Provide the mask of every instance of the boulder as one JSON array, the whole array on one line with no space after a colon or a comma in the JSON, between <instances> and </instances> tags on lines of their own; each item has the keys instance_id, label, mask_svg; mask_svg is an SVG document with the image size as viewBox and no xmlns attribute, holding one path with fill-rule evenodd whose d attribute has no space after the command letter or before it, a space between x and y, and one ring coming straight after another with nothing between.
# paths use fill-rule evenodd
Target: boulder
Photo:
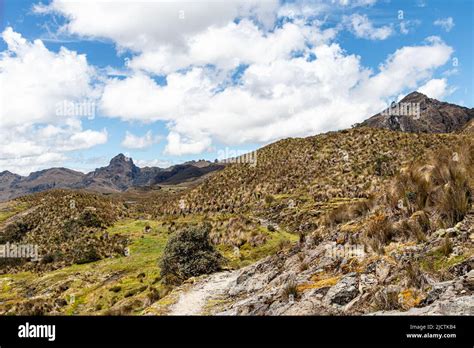
<instances>
[{"instance_id":1,"label":"boulder","mask_svg":"<svg viewBox=\"0 0 474 348\"><path fill-rule=\"evenodd\" d=\"M459 234L459 230L455 228L450 228L446 229L446 235L451 238L455 237Z\"/></svg>"},{"instance_id":2,"label":"boulder","mask_svg":"<svg viewBox=\"0 0 474 348\"><path fill-rule=\"evenodd\" d=\"M358 283L358 279L355 273L351 273L342 278L335 286L331 287L324 298L323 302L328 305L333 304L342 306L347 304L359 294Z\"/></svg>"},{"instance_id":3,"label":"boulder","mask_svg":"<svg viewBox=\"0 0 474 348\"><path fill-rule=\"evenodd\" d=\"M467 288L471 290L474 290L474 270L471 270L466 274L464 279L464 283Z\"/></svg>"},{"instance_id":4,"label":"boulder","mask_svg":"<svg viewBox=\"0 0 474 348\"><path fill-rule=\"evenodd\" d=\"M400 311L381 311L368 314L371 315L407 315L411 316L428 315L474 315L474 294L469 296L465 296L446 298L441 299L435 301L431 304L425 307L417 308L412 308L409 310L404 312Z\"/></svg>"}]
</instances>

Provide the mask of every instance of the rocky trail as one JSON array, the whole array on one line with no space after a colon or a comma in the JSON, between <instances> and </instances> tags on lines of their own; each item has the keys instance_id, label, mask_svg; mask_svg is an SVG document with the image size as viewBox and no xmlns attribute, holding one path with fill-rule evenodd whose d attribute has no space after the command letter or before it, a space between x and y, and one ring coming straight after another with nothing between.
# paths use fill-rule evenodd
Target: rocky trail
<instances>
[{"instance_id":1,"label":"rocky trail","mask_svg":"<svg viewBox=\"0 0 474 348\"><path fill-rule=\"evenodd\" d=\"M404 270L394 261L405 256L403 247L398 253L381 256L373 254L360 256L358 266L365 266L357 271L344 271L343 267L348 267L348 261L335 258L326 253L336 242L322 242L317 245L309 243L287 252L268 257L237 271L217 273L204 278L198 278L175 292L177 300L170 308L169 315L339 315L455 315L474 315L474 279L473 259L470 255L459 257L466 254L463 248L472 245L474 216L471 210L462 221L452 228L439 230L431 234L425 244L411 250L420 253L424 250L436 250L448 234L453 244L451 255L440 259L444 261L460 259L455 265L449 266L451 276L449 280L437 280L428 275L424 278L428 283L421 298L421 289L411 287L405 283L393 283L393 278L405 276ZM380 301L379 308L373 306L377 293L383 294L396 293L393 309L381 307L385 303ZM289 291L297 294L291 300L283 295Z\"/></svg>"},{"instance_id":2,"label":"rocky trail","mask_svg":"<svg viewBox=\"0 0 474 348\"><path fill-rule=\"evenodd\" d=\"M192 285L190 289L182 292L177 301L170 309L169 315L202 315L209 302L214 300L218 300L225 296L229 290L231 285L236 279L238 275L239 271L224 271L211 275L208 277L200 280L196 283Z\"/></svg>"}]
</instances>

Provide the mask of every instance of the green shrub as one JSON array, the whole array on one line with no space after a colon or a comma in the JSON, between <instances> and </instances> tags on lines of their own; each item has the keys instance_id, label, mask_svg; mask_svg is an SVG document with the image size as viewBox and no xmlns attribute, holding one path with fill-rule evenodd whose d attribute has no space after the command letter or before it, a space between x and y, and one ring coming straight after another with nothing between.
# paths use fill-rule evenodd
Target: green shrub
<instances>
[{"instance_id":1,"label":"green shrub","mask_svg":"<svg viewBox=\"0 0 474 348\"><path fill-rule=\"evenodd\" d=\"M89 210L85 210L81 215L78 221L81 226L90 227L101 228L103 225L103 220L93 211Z\"/></svg>"},{"instance_id":2,"label":"green shrub","mask_svg":"<svg viewBox=\"0 0 474 348\"><path fill-rule=\"evenodd\" d=\"M97 261L101 259L101 257L96 247L89 247L84 250L80 252L80 254L75 261L76 264L83 264L92 262Z\"/></svg>"},{"instance_id":3,"label":"green shrub","mask_svg":"<svg viewBox=\"0 0 474 348\"><path fill-rule=\"evenodd\" d=\"M6 244L7 242L12 243L20 241L23 237L30 229L28 225L22 222L15 222L10 224L5 228L4 233L0 234L0 244Z\"/></svg>"},{"instance_id":4,"label":"green shrub","mask_svg":"<svg viewBox=\"0 0 474 348\"><path fill-rule=\"evenodd\" d=\"M116 293L120 292L122 289L122 287L118 285L114 285L116 286L111 286L113 287L109 288L109 291Z\"/></svg>"},{"instance_id":5,"label":"green shrub","mask_svg":"<svg viewBox=\"0 0 474 348\"><path fill-rule=\"evenodd\" d=\"M42 263L45 264L51 263L55 261L55 258L53 254L49 253L45 255L44 255L41 260Z\"/></svg>"},{"instance_id":6,"label":"green shrub","mask_svg":"<svg viewBox=\"0 0 474 348\"><path fill-rule=\"evenodd\" d=\"M220 269L220 264L222 261L222 257L214 248L211 244L209 239L210 225L206 224L201 226L191 226L176 232L171 237L167 243L160 264L162 277L167 277L176 278L182 281L190 277L214 272Z\"/></svg>"},{"instance_id":7,"label":"green shrub","mask_svg":"<svg viewBox=\"0 0 474 348\"><path fill-rule=\"evenodd\" d=\"M377 157L375 163L374 168L374 172L376 176L380 176L391 175L392 171L390 167L390 160L391 160L388 156L384 155Z\"/></svg>"},{"instance_id":8,"label":"green shrub","mask_svg":"<svg viewBox=\"0 0 474 348\"><path fill-rule=\"evenodd\" d=\"M274 202L275 200L275 198L271 195L269 194L265 196L265 202L266 204L270 204Z\"/></svg>"}]
</instances>

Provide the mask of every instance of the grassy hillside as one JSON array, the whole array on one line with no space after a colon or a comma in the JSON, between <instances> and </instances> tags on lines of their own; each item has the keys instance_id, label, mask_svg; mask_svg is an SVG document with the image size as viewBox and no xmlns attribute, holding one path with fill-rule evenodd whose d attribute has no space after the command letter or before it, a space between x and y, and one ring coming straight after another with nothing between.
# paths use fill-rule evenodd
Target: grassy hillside
<instances>
[{"instance_id":1,"label":"grassy hillside","mask_svg":"<svg viewBox=\"0 0 474 348\"><path fill-rule=\"evenodd\" d=\"M328 211L348 202L366 199L379 192L402 167L425 157L429 152L436 151L444 147L450 148L471 140L467 135L463 137L452 134L414 134L367 128L358 128L303 138L282 140L258 150L256 167L246 164L232 164L210 178L201 185L170 202L155 202L155 215L168 214L172 215L183 214L233 213L258 214L276 222L282 223L292 231L309 231L315 228L320 217Z\"/></svg>"}]
</instances>

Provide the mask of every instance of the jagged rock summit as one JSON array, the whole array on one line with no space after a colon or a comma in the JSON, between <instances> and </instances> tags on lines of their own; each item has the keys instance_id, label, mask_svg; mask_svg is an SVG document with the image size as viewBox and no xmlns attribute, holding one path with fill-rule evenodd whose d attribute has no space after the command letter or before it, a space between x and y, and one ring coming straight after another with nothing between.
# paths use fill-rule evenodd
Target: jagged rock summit
<instances>
[{"instance_id":1,"label":"jagged rock summit","mask_svg":"<svg viewBox=\"0 0 474 348\"><path fill-rule=\"evenodd\" d=\"M448 133L461 131L474 117L474 108L468 108L430 98L423 94L418 92L413 92L405 96L399 103L394 103L387 109L371 117L359 125L379 128L383 128L398 131L421 133Z\"/></svg>"}]
</instances>

